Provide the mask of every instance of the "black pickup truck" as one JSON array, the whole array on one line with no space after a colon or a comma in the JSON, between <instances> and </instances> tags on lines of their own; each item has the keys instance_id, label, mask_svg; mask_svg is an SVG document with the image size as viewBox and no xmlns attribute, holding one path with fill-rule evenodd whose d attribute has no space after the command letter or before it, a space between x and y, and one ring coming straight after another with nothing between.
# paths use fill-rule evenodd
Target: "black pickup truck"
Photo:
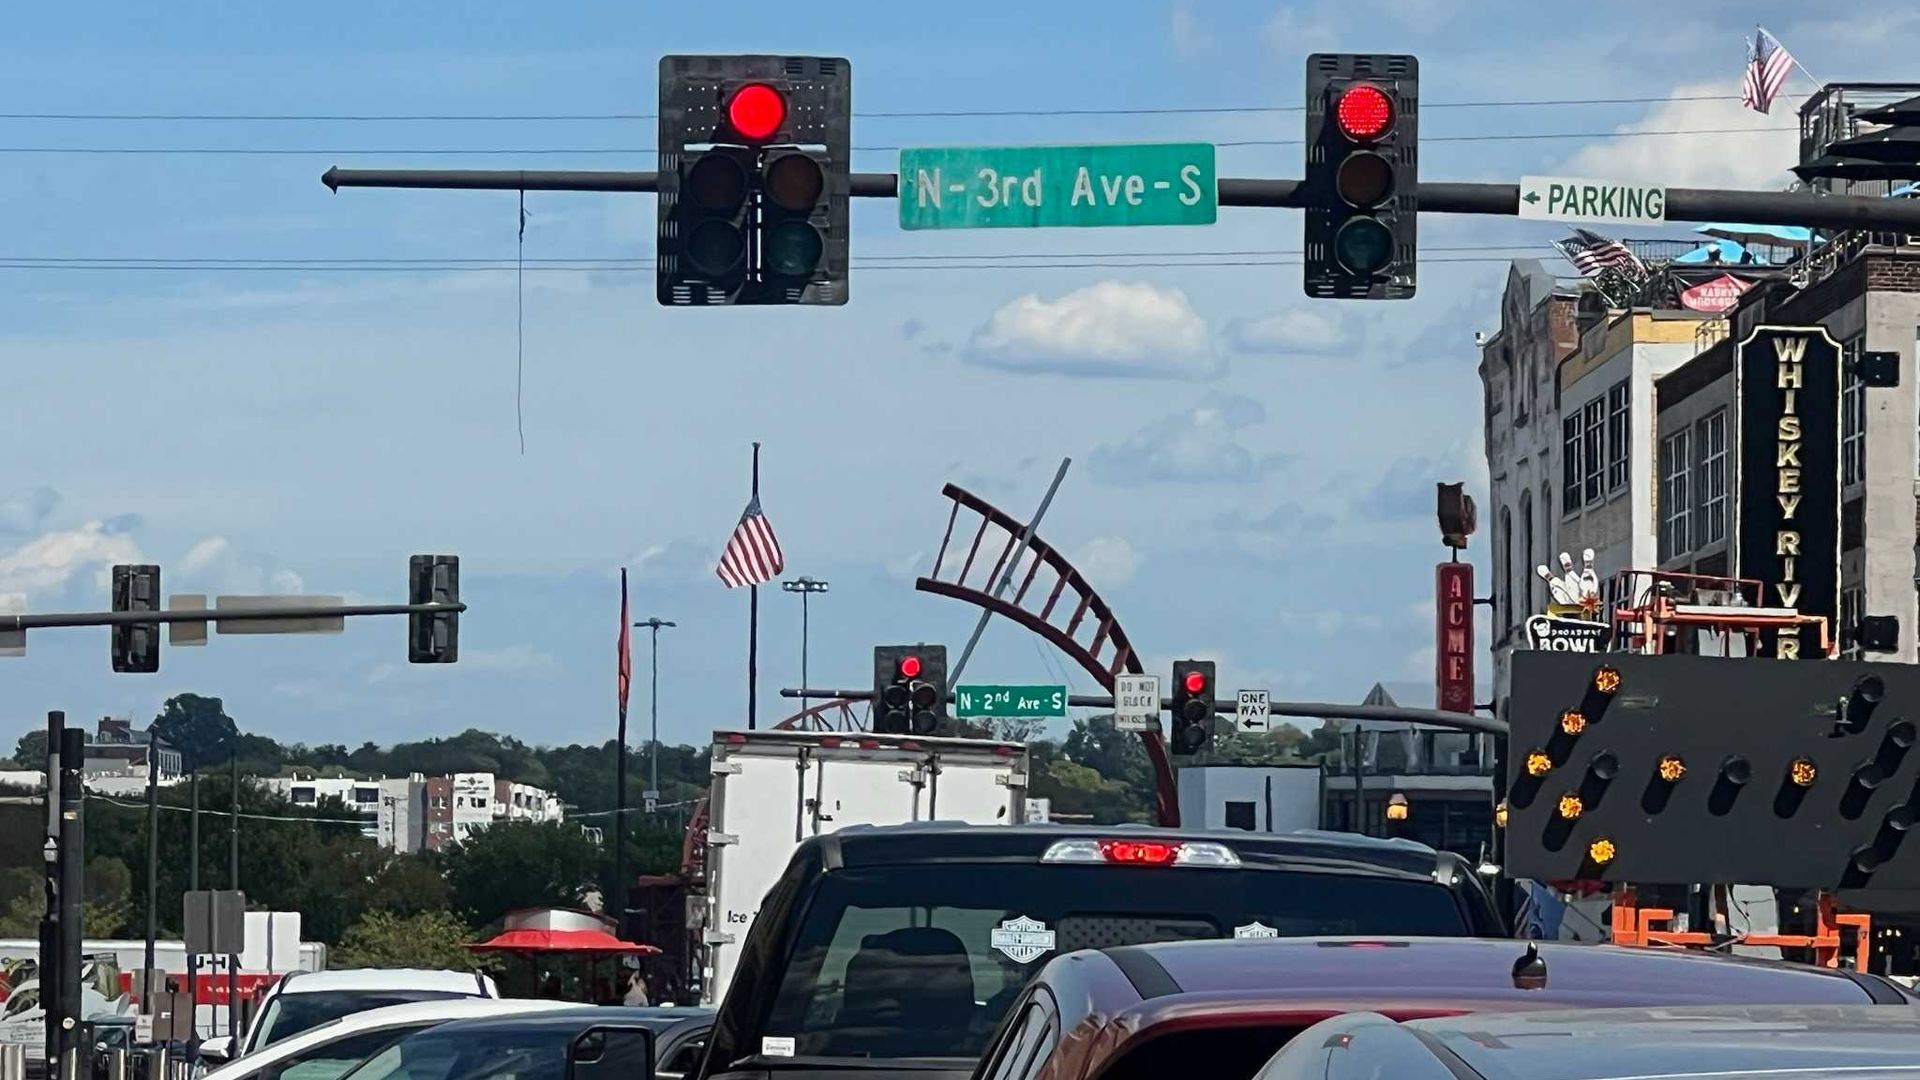
<instances>
[{"instance_id":1,"label":"black pickup truck","mask_svg":"<svg viewBox=\"0 0 1920 1080\"><path fill-rule=\"evenodd\" d=\"M800 1080L828 1073L954 1080L967 1077L1007 1008L1045 959L1071 951L1172 940L1329 935L1507 936L1488 894L1462 858L1411 842L1320 832L1276 834L1193 832L1122 826L977 826L925 823L885 827L858 826L804 841L769 894L749 931L697 1080Z\"/></svg>"}]
</instances>

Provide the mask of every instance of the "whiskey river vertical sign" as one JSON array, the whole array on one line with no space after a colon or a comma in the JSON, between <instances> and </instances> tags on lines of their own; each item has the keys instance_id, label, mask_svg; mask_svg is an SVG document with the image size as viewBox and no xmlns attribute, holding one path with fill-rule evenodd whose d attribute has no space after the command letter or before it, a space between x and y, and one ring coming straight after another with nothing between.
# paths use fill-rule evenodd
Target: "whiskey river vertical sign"
<instances>
[{"instance_id":1,"label":"whiskey river vertical sign","mask_svg":"<svg viewBox=\"0 0 1920 1080\"><path fill-rule=\"evenodd\" d=\"M1739 482L1735 507L1736 575L1762 583L1762 606L1792 608L1803 614L1825 616L1833 627L1839 608L1841 362L1839 346L1822 327L1764 327L1758 327L1739 345L1737 380ZM1783 659L1823 658L1815 628L1777 630L1762 640L1761 655Z\"/></svg>"}]
</instances>

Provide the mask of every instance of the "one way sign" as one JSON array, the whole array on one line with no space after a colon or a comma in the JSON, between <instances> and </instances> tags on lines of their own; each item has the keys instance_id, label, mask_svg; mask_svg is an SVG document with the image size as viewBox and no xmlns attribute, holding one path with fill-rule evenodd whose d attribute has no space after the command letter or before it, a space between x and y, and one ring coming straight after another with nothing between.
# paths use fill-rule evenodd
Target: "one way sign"
<instances>
[{"instance_id":1,"label":"one way sign","mask_svg":"<svg viewBox=\"0 0 1920 1080\"><path fill-rule=\"evenodd\" d=\"M1256 691L1243 690L1238 692L1237 709L1237 730L1244 732L1267 731L1269 727L1269 692L1264 690Z\"/></svg>"}]
</instances>

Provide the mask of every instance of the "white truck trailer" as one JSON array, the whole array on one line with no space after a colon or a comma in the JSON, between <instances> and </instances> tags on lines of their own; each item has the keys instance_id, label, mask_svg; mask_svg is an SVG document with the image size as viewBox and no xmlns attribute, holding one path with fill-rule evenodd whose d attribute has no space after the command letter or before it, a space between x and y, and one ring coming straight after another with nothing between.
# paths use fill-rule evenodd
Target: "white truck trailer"
<instances>
[{"instance_id":1,"label":"white truck trailer","mask_svg":"<svg viewBox=\"0 0 1920 1080\"><path fill-rule=\"evenodd\" d=\"M715 733L712 756L703 934L702 1003L717 1005L724 997L743 942L761 903L803 839L854 825L883 825L935 820L985 824L1017 824L1024 820L1029 755L1023 744L972 739L775 730Z\"/></svg>"}]
</instances>

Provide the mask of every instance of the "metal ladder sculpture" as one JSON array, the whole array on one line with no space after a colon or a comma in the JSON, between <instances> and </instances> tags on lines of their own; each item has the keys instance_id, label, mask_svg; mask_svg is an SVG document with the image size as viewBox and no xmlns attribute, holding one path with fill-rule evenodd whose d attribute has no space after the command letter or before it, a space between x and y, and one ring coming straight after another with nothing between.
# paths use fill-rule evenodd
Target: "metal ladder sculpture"
<instances>
[{"instance_id":1,"label":"metal ladder sculpture","mask_svg":"<svg viewBox=\"0 0 1920 1080\"><path fill-rule=\"evenodd\" d=\"M1110 607L1065 557L1036 534L1012 569L1010 594L997 598L991 591L1015 558L1024 524L963 488L947 483L941 494L953 503L947 528L931 574L916 581L916 590L967 602L995 613L1043 637L1085 669L1107 693L1112 693L1117 674L1144 674L1139 657ZM1165 741L1153 731L1141 735L1155 777L1158 824L1177 827L1180 817ZM979 519L963 557L947 576L949 552L963 512ZM1005 540L989 562L981 550L991 528Z\"/></svg>"}]
</instances>

